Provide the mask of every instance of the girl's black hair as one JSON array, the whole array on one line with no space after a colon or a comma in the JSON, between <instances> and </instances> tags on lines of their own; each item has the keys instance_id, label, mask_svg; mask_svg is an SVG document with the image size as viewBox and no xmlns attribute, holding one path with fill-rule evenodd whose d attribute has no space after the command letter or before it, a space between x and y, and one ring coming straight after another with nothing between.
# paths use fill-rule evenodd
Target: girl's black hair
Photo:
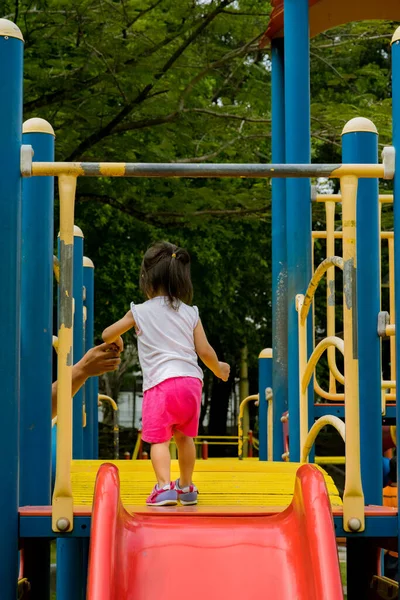
<instances>
[{"instance_id":1,"label":"girl's black hair","mask_svg":"<svg viewBox=\"0 0 400 600\"><path fill-rule=\"evenodd\" d=\"M190 255L186 250L168 242L161 241L153 244L145 253L142 263L140 275L140 286L142 291L147 297L151 298L158 295L167 296L169 305L177 311L181 302L191 304L193 296L193 288L190 273Z\"/></svg>"}]
</instances>

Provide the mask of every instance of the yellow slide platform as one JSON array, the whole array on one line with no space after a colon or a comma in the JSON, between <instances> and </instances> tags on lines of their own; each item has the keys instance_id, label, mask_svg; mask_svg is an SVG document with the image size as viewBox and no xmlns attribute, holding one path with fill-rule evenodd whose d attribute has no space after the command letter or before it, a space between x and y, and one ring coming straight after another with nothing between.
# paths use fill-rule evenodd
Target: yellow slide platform
<instances>
[{"instance_id":1,"label":"yellow slide platform","mask_svg":"<svg viewBox=\"0 0 400 600\"><path fill-rule=\"evenodd\" d=\"M247 507L251 508L284 507L289 505L293 496L296 471L301 465L297 463L271 462L261 462L256 459L246 459L242 461L235 459L211 459L204 461L197 461L194 480L199 489L199 507ZM92 506L95 478L101 463L106 462L115 464L119 470L122 501L125 506L143 506L155 483L154 475L150 461L137 460L133 461L122 460L116 461L77 460L72 462L72 482L74 502L75 506ZM323 469L319 468L324 475L332 507L342 506L342 502L337 489L332 479ZM172 460L172 479L179 477L178 462Z\"/></svg>"}]
</instances>

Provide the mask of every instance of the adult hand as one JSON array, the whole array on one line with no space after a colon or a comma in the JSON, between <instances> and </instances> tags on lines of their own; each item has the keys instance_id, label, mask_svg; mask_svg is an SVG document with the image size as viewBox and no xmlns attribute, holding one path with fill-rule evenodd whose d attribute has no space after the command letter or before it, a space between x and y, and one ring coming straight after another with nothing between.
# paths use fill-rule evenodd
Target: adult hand
<instances>
[{"instance_id":1,"label":"adult hand","mask_svg":"<svg viewBox=\"0 0 400 600\"><path fill-rule=\"evenodd\" d=\"M98 376L104 373L116 370L120 364L121 360L120 357L120 350L117 345L113 344L103 343L90 349L79 362L79 365L87 377Z\"/></svg>"}]
</instances>

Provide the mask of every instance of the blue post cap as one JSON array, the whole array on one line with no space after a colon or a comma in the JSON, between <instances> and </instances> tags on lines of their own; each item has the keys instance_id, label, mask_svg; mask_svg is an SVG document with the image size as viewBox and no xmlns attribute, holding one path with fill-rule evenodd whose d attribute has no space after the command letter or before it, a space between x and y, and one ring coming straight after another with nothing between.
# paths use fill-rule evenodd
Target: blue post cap
<instances>
[{"instance_id":1,"label":"blue post cap","mask_svg":"<svg viewBox=\"0 0 400 600\"><path fill-rule=\"evenodd\" d=\"M44 133L53 135L55 137L54 130L50 123L45 120L41 118L31 118L23 123L23 134L34 133Z\"/></svg>"},{"instance_id":2,"label":"blue post cap","mask_svg":"<svg viewBox=\"0 0 400 600\"><path fill-rule=\"evenodd\" d=\"M13 22L6 19L0 19L0 36L5 38L9 38L9 37L18 39L24 41L21 31L17 25Z\"/></svg>"},{"instance_id":3,"label":"blue post cap","mask_svg":"<svg viewBox=\"0 0 400 600\"><path fill-rule=\"evenodd\" d=\"M349 133L362 132L366 132L378 134L378 131L374 123L370 120L366 118L362 117L357 117L348 121L344 127L341 136Z\"/></svg>"}]
</instances>

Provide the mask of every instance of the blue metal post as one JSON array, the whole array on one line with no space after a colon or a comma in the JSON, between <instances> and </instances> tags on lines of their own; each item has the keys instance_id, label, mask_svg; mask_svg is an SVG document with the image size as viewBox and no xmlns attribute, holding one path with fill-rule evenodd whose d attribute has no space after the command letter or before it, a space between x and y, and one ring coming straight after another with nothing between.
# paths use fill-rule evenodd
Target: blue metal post
<instances>
[{"instance_id":1,"label":"blue metal post","mask_svg":"<svg viewBox=\"0 0 400 600\"><path fill-rule=\"evenodd\" d=\"M272 179L272 303L273 377L273 458L276 462L281 460L284 449L282 424L280 419L288 407L288 339L287 272L286 247L286 184L284 179ZM283 39L274 39L272 43L272 163L285 163L285 107L284 84L284 44Z\"/></svg>"},{"instance_id":2,"label":"blue metal post","mask_svg":"<svg viewBox=\"0 0 400 600\"><path fill-rule=\"evenodd\" d=\"M378 179L360 179L358 186L357 211L357 272L356 277L358 302L356 310L358 335L357 349L359 362L360 425L361 445L361 460L362 482L366 504L380 505L382 501L382 435L381 402L381 345L377 330L377 316L380 310L381 299L380 284L380 223L378 189ZM354 118L344 126L342 137L343 163L378 163L378 133L374 124L366 118Z\"/></svg>"},{"instance_id":3,"label":"blue metal post","mask_svg":"<svg viewBox=\"0 0 400 600\"><path fill-rule=\"evenodd\" d=\"M20 30L14 23L1 18L0 23L0 219L0 279L2 291L0 295L0 329L2 337L0 348L1 382L1 409L2 431L0 438L0 466L2 493L0 495L0 586L2 598L15 598L18 569L18 482L20 378L20 270L21 248L21 189L20 158L22 131L23 40Z\"/></svg>"},{"instance_id":4,"label":"blue metal post","mask_svg":"<svg viewBox=\"0 0 400 600\"><path fill-rule=\"evenodd\" d=\"M87 382L85 386L86 424L83 434L84 436L84 454L86 459L95 458L94 453L94 446L97 441L98 416L97 395L95 398L96 386L96 378L91 377ZM92 261L88 257L83 257L83 281L85 289L86 322L85 329L85 352L92 348L94 343L94 266Z\"/></svg>"},{"instance_id":5,"label":"blue metal post","mask_svg":"<svg viewBox=\"0 0 400 600\"><path fill-rule=\"evenodd\" d=\"M263 461L268 460L268 445L271 440L268 440L268 432L269 434L271 424L268 420L268 402L266 398L266 388L272 388L272 372L273 354L272 349L264 349L259 356L258 380L259 400L259 459Z\"/></svg>"},{"instance_id":6,"label":"blue metal post","mask_svg":"<svg viewBox=\"0 0 400 600\"><path fill-rule=\"evenodd\" d=\"M21 307L21 406L20 429L20 505L51 505L51 398L52 376L53 268L53 242L54 182L52 177L26 178L23 182L22 219ZM44 540L30 548L30 553L25 547L25 575L29 580L35 598L49 598L50 566L50 548L48 540ZM23 143L33 146L36 161L54 161L54 132L50 124L42 119L31 119L23 124Z\"/></svg>"},{"instance_id":7,"label":"blue metal post","mask_svg":"<svg viewBox=\"0 0 400 600\"><path fill-rule=\"evenodd\" d=\"M288 299L288 394L290 461L300 461L299 403L299 378L298 333L297 313L295 307L295 298L297 294L305 292L311 277L311 192L309 179L287 179L286 184L287 259ZM310 88L308 0L284 0L285 68L285 115L286 163L310 163ZM309 406L309 420L313 422L313 395L311 392ZM312 323L309 317L308 346L311 350L312 338Z\"/></svg>"},{"instance_id":8,"label":"blue metal post","mask_svg":"<svg viewBox=\"0 0 400 600\"><path fill-rule=\"evenodd\" d=\"M75 225L74 234L73 279L74 315L73 342L73 360L75 365L83 357L84 353L83 320L83 247L84 241L83 234L80 228ZM84 391L82 387L74 397L73 406L73 459L79 459L84 458L83 449L83 403Z\"/></svg>"},{"instance_id":9,"label":"blue metal post","mask_svg":"<svg viewBox=\"0 0 400 600\"><path fill-rule=\"evenodd\" d=\"M400 26L396 31L392 39L392 103L393 143L396 150L395 165L394 192L394 246L395 292L395 302L396 320L400 315ZM396 373L400 374L400 335L396 335ZM396 401L396 423L400 425L400 401ZM397 448L400 448L400 426L396 427ZM397 481L400 481L400 461L397 459ZM400 510L398 516L400 527Z\"/></svg>"}]
</instances>

